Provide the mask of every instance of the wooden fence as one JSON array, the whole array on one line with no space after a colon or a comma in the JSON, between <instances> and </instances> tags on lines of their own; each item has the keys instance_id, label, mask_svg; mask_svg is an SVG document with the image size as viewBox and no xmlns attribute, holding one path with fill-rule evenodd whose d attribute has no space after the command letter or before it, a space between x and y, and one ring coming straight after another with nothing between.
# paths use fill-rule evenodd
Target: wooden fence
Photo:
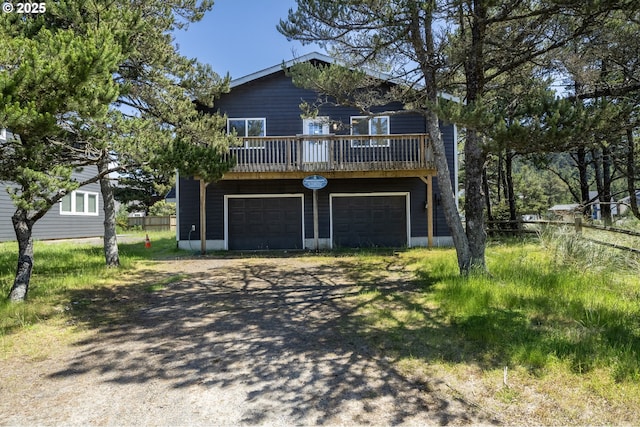
<instances>
[{"instance_id":1,"label":"wooden fence","mask_svg":"<svg viewBox=\"0 0 640 427\"><path fill-rule=\"evenodd\" d=\"M640 232L612 227L598 225L585 223L581 217L576 217L574 222L554 221L541 220L535 221L487 221L487 233L490 235L500 235L502 234L515 235L536 234L540 231L540 227L530 226L532 225L545 226L570 227L574 229L576 233L582 234L585 239L595 243L635 253L640 253L640 244L637 243L632 247L609 242L584 236L583 230L596 230L604 232L635 237L640 237Z\"/></svg>"},{"instance_id":2,"label":"wooden fence","mask_svg":"<svg viewBox=\"0 0 640 427\"><path fill-rule=\"evenodd\" d=\"M146 231L159 231L176 230L176 216L172 215L173 216L156 216L134 217L128 217L128 226L131 228L136 226L141 228Z\"/></svg>"}]
</instances>

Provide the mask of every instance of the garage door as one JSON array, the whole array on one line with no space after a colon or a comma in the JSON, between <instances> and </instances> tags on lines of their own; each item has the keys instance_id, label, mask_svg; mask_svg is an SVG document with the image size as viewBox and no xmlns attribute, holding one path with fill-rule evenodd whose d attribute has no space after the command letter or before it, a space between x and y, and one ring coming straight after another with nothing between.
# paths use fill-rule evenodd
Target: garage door
<instances>
[{"instance_id":1,"label":"garage door","mask_svg":"<svg viewBox=\"0 0 640 427\"><path fill-rule=\"evenodd\" d=\"M385 195L383 196L338 196L332 198L333 230L333 241L334 247L401 247L407 245L407 224L406 195L391 196Z\"/></svg>"},{"instance_id":2,"label":"garage door","mask_svg":"<svg viewBox=\"0 0 640 427\"><path fill-rule=\"evenodd\" d=\"M228 198L228 247L232 250L287 249L302 249L302 197L270 197L268 198Z\"/></svg>"}]
</instances>

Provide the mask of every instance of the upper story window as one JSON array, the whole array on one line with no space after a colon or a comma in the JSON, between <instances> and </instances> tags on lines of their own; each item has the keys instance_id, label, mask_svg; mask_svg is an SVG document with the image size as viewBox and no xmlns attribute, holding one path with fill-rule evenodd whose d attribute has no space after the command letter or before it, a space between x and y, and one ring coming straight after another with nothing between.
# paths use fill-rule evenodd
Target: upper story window
<instances>
[{"instance_id":1,"label":"upper story window","mask_svg":"<svg viewBox=\"0 0 640 427\"><path fill-rule=\"evenodd\" d=\"M351 135L387 135L390 133L389 116L370 117L364 116L351 116ZM352 147L385 147L389 146L389 139L354 139L352 142Z\"/></svg>"},{"instance_id":2,"label":"upper story window","mask_svg":"<svg viewBox=\"0 0 640 427\"><path fill-rule=\"evenodd\" d=\"M230 134L234 133L239 137L264 137L266 134L266 118L229 118L227 121L227 132ZM245 140L244 143L246 148L264 148L264 142L260 141Z\"/></svg>"},{"instance_id":3,"label":"upper story window","mask_svg":"<svg viewBox=\"0 0 640 427\"><path fill-rule=\"evenodd\" d=\"M98 216L98 193L81 191L74 191L62 198L60 202L60 215L77 215Z\"/></svg>"}]
</instances>

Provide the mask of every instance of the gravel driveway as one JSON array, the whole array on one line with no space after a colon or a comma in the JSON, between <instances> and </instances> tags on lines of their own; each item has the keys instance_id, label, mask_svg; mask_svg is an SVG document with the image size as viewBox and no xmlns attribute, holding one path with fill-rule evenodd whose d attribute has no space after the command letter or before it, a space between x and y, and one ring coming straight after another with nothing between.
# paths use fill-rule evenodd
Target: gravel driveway
<instances>
[{"instance_id":1,"label":"gravel driveway","mask_svg":"<svg viewBox=\"0 0 640 427\"><path fill-rule=\"evenodd\" d=\"M0 425L364 425L486 424L491 422L437 379L417 384L402 377L385 358L374 352L354 332L349 315L354 309L346 297L360 290L343 264L334 259L293 258L203 259L160 262L149 271L140 273L139 280L165 280L168 284L163 290L145 293L144 300L131 303L126 292L85 295L85 300L96 303L94 330L85 340L62 350L59 356L27 362L25 368L15 372L7 364L0 374ZM107 309L122 303L132 307L129 312ZM399 271L397 281L388 285L398 286L403 280Z\"/></svg>"}]
</instances>

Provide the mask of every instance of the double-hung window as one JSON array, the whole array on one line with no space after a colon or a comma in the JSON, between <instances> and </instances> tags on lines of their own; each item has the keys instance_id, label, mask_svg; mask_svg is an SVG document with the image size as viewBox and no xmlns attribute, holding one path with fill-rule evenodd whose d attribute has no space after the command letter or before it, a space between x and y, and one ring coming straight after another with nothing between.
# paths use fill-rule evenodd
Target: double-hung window
<instances>
[{"instance_id":1,"label":"double-hung window","mask_svg":"<svg viewBox=\"0 0 640 427\"><path fill-rule=\"evenodd\" d=\"M60 202L60 215L75 215L98 216L98 193L81 191L74 191L62 198Z\"/></svg>"},{"instance_id":2,"label":"double-hung window","mask_svg":"<svg viewBox=\"0 0 640 427\"><path fill-rule=\"evenodd\" d=\"M389 120L388 116L369 117L365 116L351 116L351 135L387 135L390 133ZM388 138L363 139L352 139L352 147L388 147L390 142Z\"/></svg>"},{"instance_id":3,"label":"double-hung window","mask_svg":"<svg viewBox=\"0 0 640 427\"><path fill-rule=\"evenodd\" d=\"M247 137L264 137L266 134L266 118L229 118L227 121L227 132L230 134L234 134L240 138ZM245 148L264 148L264 142L245 138L244 143Z\"/></svg>"}]
</instances>

